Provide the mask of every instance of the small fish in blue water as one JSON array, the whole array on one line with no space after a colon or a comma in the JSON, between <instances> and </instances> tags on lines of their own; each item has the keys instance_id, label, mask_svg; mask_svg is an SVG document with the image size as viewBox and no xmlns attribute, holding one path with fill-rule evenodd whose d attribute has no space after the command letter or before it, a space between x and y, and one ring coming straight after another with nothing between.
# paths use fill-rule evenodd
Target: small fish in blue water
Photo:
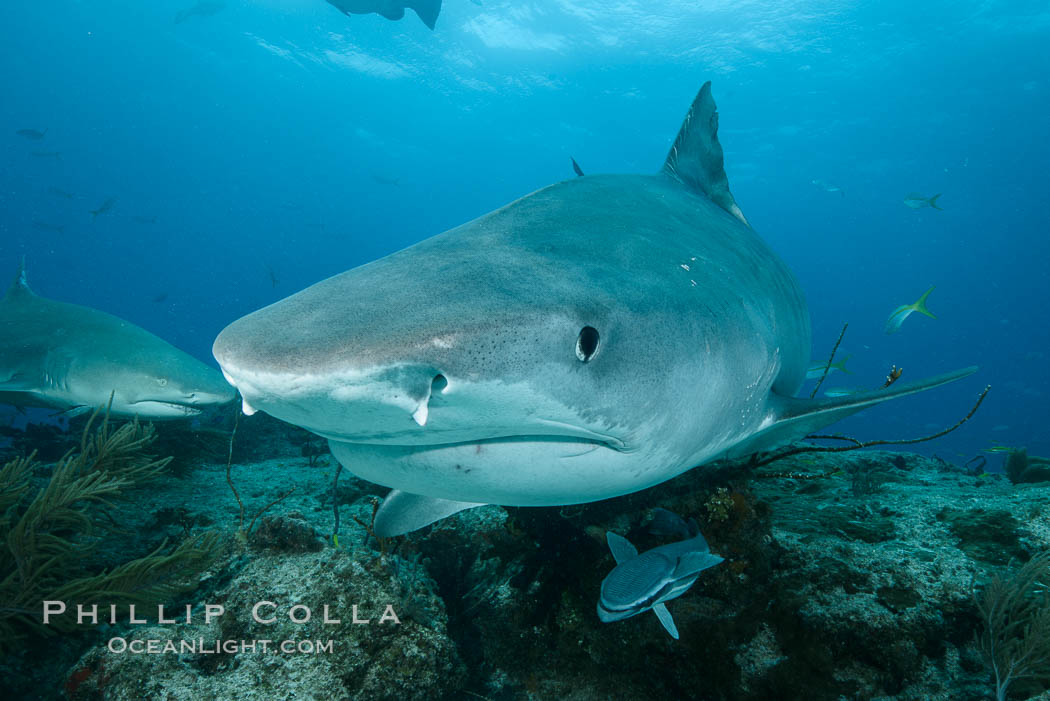
<instances>
[{"instance_id":1,"label":"small fish in blue water","mask_svg":"<svg viewBox=\"0 0 1050 701\"><path fill-rule=\"evenodd\" d=\"M326 0L332 5L348 16L352 14L365 14L376 13L387 19L395 21L402 19L405 13L405 8L413 9L426 26L433 31L441 8L441 0Z\"/></svg>"},{"instance_id":2,"label":"small fish in blue water","mask_svg":"<svg viewBox=\"0 0 1050 701\"><path fill-rule=\"evenodd\" d=\"M43 158L49 158L57 160L61 160L61 152L57 151L33 151L32 154L34 157Z\"/></svg>"},{"instance_id":3,"label":"small fish in blue water","mask_svg":"<svg viewBox=\"0 0 1050 701\"><path fill-rule=\"evenodd\" d=\"M887 321L885 327L886 334L892 334L898 331L905 320L914 312L918 312L936 320L936 316L930 312L926 306L926 301L931 292L936 288L932 285L915 303L908 305L902 305L898 307L892 312Z\"/></svg>"},{"instance_id":4,"label":"small fish in blue water","mask_svg":"<svg viewBox=\"0 0 1050 701\"><path fill-rule=\"evenodd\" d=\"M814 379L818 379L824 375L825 368L827 368L827 373L829 376L836 371L841 371L847 374L853 374L846 367L846 363L853 356L846 356L839 361L829 364L825 361L814 363L807 368L806 377L807 380Z\"/></svg>"},{"instance_id":5,"label":"small fish in blue water","mask_svg":"<svg viewBox=\"0 0 1050 701\"><path fill-rule=\"evenodd\" d=\"M373 173L372 176L373 180L382 185L397 186L399 185L399 178L377 173Z\"/></svg>"},{"instance_id":6,"label":"small fish in blue water","mask_svg":"<svg viewBox=\"0 0 1050 701\"><path fill-rule=\"evenodd\" d=\"M142 224L155 224L157 220L157 216L136 215L131 218L134 222Z\"/></svg>"},{"instance_id":7,"label":"small fish in blue water","mask_svg":"<svg viewBox=\"0 0 1050 701\"><path fill-rule=\"evenodd\" d=\"M937 204L937 200L942 194L941 192L930 197L925 197L920 194L912 192L908 194L903 201L905 205L912 209L918 210L927 207L943 211Z\"/></svg>"},{"instance_id":8,"label":"small fish in blue water","mask_svg":"<svg viewBox=\"0 0 1050 701\"><path fill-rule=\"evenodd\" d=\"M981 452L990 453L1008 453L1012 452L1017 449L1012 447L1001 445L996 444L982 450Z\"/></svg>"},{"instance_id":9,"label":"small fish in blue water","mask_svg":"<svg viewBox=\"0 0 1050 701\"><path fill-rule=\"evenodd\" d=\"M828 193L839 193L840 197L844 197L845 194L843 189L836 185L817 179L811 181L813 185Z\"/></svg>"},{"instance_id":10,"label":"small fish in blue water","mask_svg":"<svg viewBox=\"0 0 1050 701\"><path fill-rule=\"evenodd\" d=\"M670 512L660 509L654 516L654 522L659 522L659 528L668 528L673 522L671 517L678 519L677 528L687 539L652 549L640 554L628 540L612 532L607 532L606 538L617 565L602 582L597 609L599 618L605 623L625 619L652 609L672 638L679 639L679 633L665 602L681 595L691 587L701 572L722 562L722 557L712 554L695 521L691 519L688 524Z\"/></svg>"},{"instance_id":11,"label":"small fish in blue water","mask_svg":"<svg viewBox=\"0 0 1050 701\"><path fill-rule=\"evenodd\" d=\"M116 201L116 197L109 197L97 209L89 211L93 217L97 217L98 215L107 213L112 209Z\"/></svg>"},{"instance_id":12,"label":"small fish in blue water","mask_svg":"<svg viewBox=\"0 0 1050 701\"><path fill-rule=\"evenodd\" d=\"M48 188L48 193L67 199L71 199L74 197L74 193L63 190L57 187L52 186Z\"/></svg>"},{"instance_id":13,"label":"small fish in blue water","mask_svg":"<svg viewBox=\"0 0 1050 701\"><path fill-rule=\"evenodd\" d=\"M584 173L579 165L574 158L570 157L574 173L579 177L583 177Z\"/></svg>"},{"instance_id":14,"label":"small fish in blue water","mask_svg":"<svg viewBox=\"0 0 1050 701\"><path fill-rule=\"evenodd\" d=\"M41 131L29 128L20 129L15 132L18 135L30 140L40 140L44 138L47 132L47 129Z\"/></svg>"}]
</instances>

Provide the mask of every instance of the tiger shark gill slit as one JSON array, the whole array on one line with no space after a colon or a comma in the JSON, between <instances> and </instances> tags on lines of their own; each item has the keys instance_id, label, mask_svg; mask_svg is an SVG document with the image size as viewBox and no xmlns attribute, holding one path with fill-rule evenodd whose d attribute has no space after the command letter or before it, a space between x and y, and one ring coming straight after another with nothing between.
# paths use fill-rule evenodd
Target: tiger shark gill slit
<instances>
[{"instance_id":1,"label":"tiger shark gill slit","mask_svg":"<svg viewBox=\"0 0 1050 701\"><path fill-rule=\"evenodd\" d=\"M741 456L782 445L869 406L956 380L975 371L972 367L922 381L839 398L797 399L810 358L810 325L807 307L795 277L750 227L730 192L717 133L717 113L708 82L694 100L661 171L653 175L589 175L553 184L479 218L383 258L335 276L230 324L218 337L212 350L228 380L240 390L246 412L260 410L326 437L336 458L358 477L394 488L376 515L375 530L379 536L400 535L477 504L545 506L588 502L638 491L721 457Z\"/></svg>"}]
</instances>

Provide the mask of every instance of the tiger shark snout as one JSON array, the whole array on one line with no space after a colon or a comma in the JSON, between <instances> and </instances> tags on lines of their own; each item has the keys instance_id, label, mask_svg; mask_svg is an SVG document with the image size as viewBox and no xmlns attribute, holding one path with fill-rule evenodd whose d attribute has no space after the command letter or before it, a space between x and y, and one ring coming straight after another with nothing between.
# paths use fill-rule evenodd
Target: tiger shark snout
<instances>
[{"instance_id":1,"label":"tiger shark snout","mask_svg":"<svg viewBox=\"0 0 1050 701\"><path fill-rule=\"evenodd\" d=\"M374 278L367 265L353 274L336 277L229 325L216 340L213 351L228 381L240 391L246 414L260 410L313 431L337 443L430 447L498 440L583 440L621 449L626 441L613 430L599 425L550 389L573 383L577 360L572 347L581 326L564 316L535 314L529 305L490 302L486 281L419 276L412 286L401 287L401 294L374 295ZM453 304L440 309L415 304L417 296L442 292L457 290L474 304L468 315ZM320 299L334 292L348 303L338 308L322 304ZM409 250L397 255L397 264L415 268L411 259L422 253ZM301 314L312 309L311 323L304 325Z\"/></svg>"}]
</instances>

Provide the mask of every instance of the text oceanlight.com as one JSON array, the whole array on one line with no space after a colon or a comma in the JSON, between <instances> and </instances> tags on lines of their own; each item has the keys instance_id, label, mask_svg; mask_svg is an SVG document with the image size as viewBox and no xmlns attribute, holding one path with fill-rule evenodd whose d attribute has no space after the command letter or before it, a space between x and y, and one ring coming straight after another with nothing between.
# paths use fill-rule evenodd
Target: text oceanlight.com
<instances>
[{"instance_id":1,"label":"text oceanlight.com","mask_svg":"<svg viewBox=\"0 0 1050 701\"><path fill-rule=\"evenodd\" d=\"M289 640L275 641L266 639L250 640L206 640L202 638L194 640L126 639L119 636L109 640L106 647L110 652L118 654L231 654L251 653L274 654L331 654L334 649L334 640Z\"/></svg>"}]
</instances>

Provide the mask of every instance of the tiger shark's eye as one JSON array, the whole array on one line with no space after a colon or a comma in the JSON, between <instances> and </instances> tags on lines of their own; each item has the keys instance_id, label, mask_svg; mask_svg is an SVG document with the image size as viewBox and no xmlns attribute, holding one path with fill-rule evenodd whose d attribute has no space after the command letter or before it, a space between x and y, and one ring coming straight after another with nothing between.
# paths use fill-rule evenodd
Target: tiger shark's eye
<instances>
[{"instance_id":1,"label":"tiger shark's eye","mask_svg":"<svg viewBox=\"0 0 1050 701\"><path fill-rule=\"evenodd\" d=\"M168 381L166 378L157 378L156 381L159 386L163 387L167 385Z\"/></svg>"},{"instance_id":2,"label":"tiger shark's eye","mask_svg":"<svg viewBox=\"0 0 1050 701\"><path fill-rule=\"evenodd\" d=\"M585 326L581 330L577 340L575 351L577 357L580 361L585 363L590 361L594 357L598 350L600 341L599 333L596 329L590 326Z\"/></svg>"}]
</instances>

